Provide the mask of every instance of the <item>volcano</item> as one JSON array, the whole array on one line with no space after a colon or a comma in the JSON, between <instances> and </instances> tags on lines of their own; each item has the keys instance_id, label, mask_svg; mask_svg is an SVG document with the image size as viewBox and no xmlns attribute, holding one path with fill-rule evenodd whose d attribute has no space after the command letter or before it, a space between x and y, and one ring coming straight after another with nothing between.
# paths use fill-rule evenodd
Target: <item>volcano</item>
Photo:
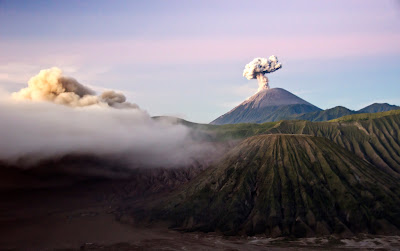
<instances>
[{"instance_id":1,"label":"volcano","mask_svg":"<svg viewBox=\"0 0 400 251\"><path fill-rule=\"evenodd\" d=\"M265 89L258 92L227 113L219 117L210 123L217 125L226 124L249 123L259 123L277 121L284 119L287 119L296 115L312 112L321 111L321 109L304 100L288 91L281 88L274 88L270 89Z\"/></svg>"},{"instance_id":2,"label":"volcano","mask_svg":"<svg viewBox=\"0 0 400 251\"><path fill-rule=\"evenodd\" d=\"M376 234L399 233L400 225L400 199L398 195L400 187L396 176L386 173L326 138L303 135L275 134L271 135L260 135L248 138L235 147L220 160L179 191L169 197L162 203L155 216L171 222L172 227L190 231L221 232L228 235L244 234L248 235L265 234L269 236L291 236L302 237L335 234L344 235L359 233L369 233Z\"/></svg>"}]
</instances>

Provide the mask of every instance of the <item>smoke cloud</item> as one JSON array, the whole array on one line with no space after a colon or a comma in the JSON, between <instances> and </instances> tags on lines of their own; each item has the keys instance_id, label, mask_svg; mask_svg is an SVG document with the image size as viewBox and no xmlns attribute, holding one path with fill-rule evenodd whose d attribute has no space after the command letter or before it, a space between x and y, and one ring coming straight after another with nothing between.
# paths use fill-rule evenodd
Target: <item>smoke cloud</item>
<instances>
[{"instance_id":1,"label":"smoke cloud","mask_svg":"<svg viewBox=\"0 0 400 251\"><path fill-rule=\"evenodd\" d=\"M72 78L63 76L61 70L54 66L53 68L41 70L38 75L31 78L28 83L28 87L20 90L12 95L14 99L19 100L45 101L76 107L80 107L94 105L109 106L117 108L138 108L137 105L126 102L125 96L121 93L117 93L113 91L107 91L99 96L95 96L95 92L89 88L81 84L76 80Z\"/></svg>"},{"instance_id":2,"label":"smoke cloud","mask_svg":"<svg viewBox=\"0 0 400 251\"><path fill-rule=\"evenodd\" d=\"M148 113L138 108L138 106L127 102L123 94L112 91L107 91L96 97L92 91L71 78L62 77L60 69L54 68L47 70L43 70L29 81L29 87L11 95L6 93L0 93L0 112L2 120L0 127L0 162L19 163L23 159L35 162L49 158L60 157L70 154L86 154L104 157L124 158L135 167L169 167L189 165L195 161L209 160L216 151L212 144L194 138L192 129L185 126L164 120L153 120ZM135 108L133 109L112 109L114 108Z\"/></svg>"},{"instance_id":3,"label":"smoke cloud","mask_svg":"<svg viewBox=\"0 0 400 251\"><path fill-rule=\"evenodd\" d=\"M269 89L269 81L265 74L273 72L281 68L282 67L281 63L278 62L278 58L273 55L268 58L269 59L263 58L256 58L245 66L245 68L243 72L243 76L247 78L248 80L253 79L257 79L259 84L259 87L257 91L258 92L265 89Z\"/></svg>"}]
</instances>

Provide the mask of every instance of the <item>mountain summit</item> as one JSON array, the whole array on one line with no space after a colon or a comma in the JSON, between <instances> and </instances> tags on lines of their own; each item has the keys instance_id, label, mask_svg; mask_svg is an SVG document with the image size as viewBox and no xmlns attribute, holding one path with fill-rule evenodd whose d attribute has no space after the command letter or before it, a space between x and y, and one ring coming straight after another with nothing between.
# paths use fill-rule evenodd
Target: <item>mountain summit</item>
<instances>
[{"instance_id":1,"label":"mountain summit","mask_svg":"<svg viewBox=\"0 0 400 251\"><path fill-rule=\"evenodd\" d=\"M258 92L227 113L219 117L210 123L215 125L225 124L248 123L258 123L276 121L290 117L297 114L301 114L310 112L321 111L321 109L317 107L284 89L280 88L274 88L270 89L264 89Z\"/></svg>"}]
</instances>

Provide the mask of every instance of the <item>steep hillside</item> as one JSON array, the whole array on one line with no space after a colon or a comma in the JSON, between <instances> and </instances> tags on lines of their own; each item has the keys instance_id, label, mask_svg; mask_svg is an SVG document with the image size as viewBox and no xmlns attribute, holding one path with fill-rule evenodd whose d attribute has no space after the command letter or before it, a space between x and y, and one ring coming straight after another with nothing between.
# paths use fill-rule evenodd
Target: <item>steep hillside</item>
<instances>
[{"instance_id":1,"label":"steep hillside","mask_svg":"<svg viewBox=\"0 0 400 251\"><path fill-rule=\"evenodd\" d=\"M220 231L227 235L242 233L249 235L264 233L271 236L290 235L300 237L335 233L344 235L361 232L382 233L397 233L400 226L400 187L397 179L385 173L359 158L350 152L324 138L299 135L262 135L249 138L233 149L217 164L203 173L173 196L169 197L154 210L152 215L153 219L162 219L171 221L173 226L187 230Z\"/></svg>"},{"instance_id":2,"label":"steep hillside","mask_svg":"<svg viewBox=\"0 0 400 251\"><path fill-rule=\"evenodd\" d=\"M377 119L357 121L348 123L320 122L294 121L284 121L277 126L267 132L275 134L278 133L302 134L325 137L352 152L388 173L394 175L400 175L400 115L394 115L392 116L385 116Z\"/></svg>"}]
</instances>

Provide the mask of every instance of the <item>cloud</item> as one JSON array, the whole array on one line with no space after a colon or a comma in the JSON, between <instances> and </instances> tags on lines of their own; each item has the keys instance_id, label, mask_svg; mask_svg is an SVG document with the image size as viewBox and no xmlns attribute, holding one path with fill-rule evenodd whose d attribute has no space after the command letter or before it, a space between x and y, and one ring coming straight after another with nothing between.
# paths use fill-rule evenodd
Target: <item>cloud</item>
<instances>
[{"instance_id":1,"label":"cloud","mask_svg":"<svg viewBox=\"0 0 400 251\"><path fill-rule=\"evenodd\" d=\"M90 154L103 157L123 157L134 166L156 167L155 166L167 167L189 165L192 161L201 159L215 149L203 142L196 141L191 138L191 130L183 125L172 124L164 121L155 121L145 112L139 109L118 109L96 106L73 108L45 102L16 101L2 96L0 103L0 114L2 114L2 122L0 128L0 160L10 162L17 162L23 158L36 162L43 159L58 157L68 154Z\"/></svg>"},{"instance_id":2,"label":"cloud","mask_svg":"<svg viewBox=\"0 0 400 251\"><path fill-rule=\"evenodd\" d=\"M86 86L83 85L73 78L63 76L61 70L55 66L53 68L41 70L38 74L30 79L28 83L28 87L24 88L17 92L13 93L12 97L17 100L47 101L59 104L68 105L74 107L94 105L106 105L117 108L139 108L136 104L127 103L125 97L122 93L118 93L114 91L106 91L101 94L101 96L95 96L95 92Z\"/></svg>"},{"instance_id":3,"label":"cloud","mask_svg":"<svg viewBox=\"0 0 400 251\"><path fill-rule=\"evenodd\" d=\"M176 167L189 165L195 162L211 161L217 152L213 144L203 141L198 133L187 127L168 120L154 120L136 105L128 102L123 94L110 90L96 96L93 91L72 78L62 76L60 69L52 68L40 72L29 81L29 86L12 95L4 91L0 91L0 112L2 120L0 127L0 162L19 163L23 160L29 166L42 160L73 154L80 155L92 155L101 157L122 159L132 167Z\"/></svg>"}]
</instances>

